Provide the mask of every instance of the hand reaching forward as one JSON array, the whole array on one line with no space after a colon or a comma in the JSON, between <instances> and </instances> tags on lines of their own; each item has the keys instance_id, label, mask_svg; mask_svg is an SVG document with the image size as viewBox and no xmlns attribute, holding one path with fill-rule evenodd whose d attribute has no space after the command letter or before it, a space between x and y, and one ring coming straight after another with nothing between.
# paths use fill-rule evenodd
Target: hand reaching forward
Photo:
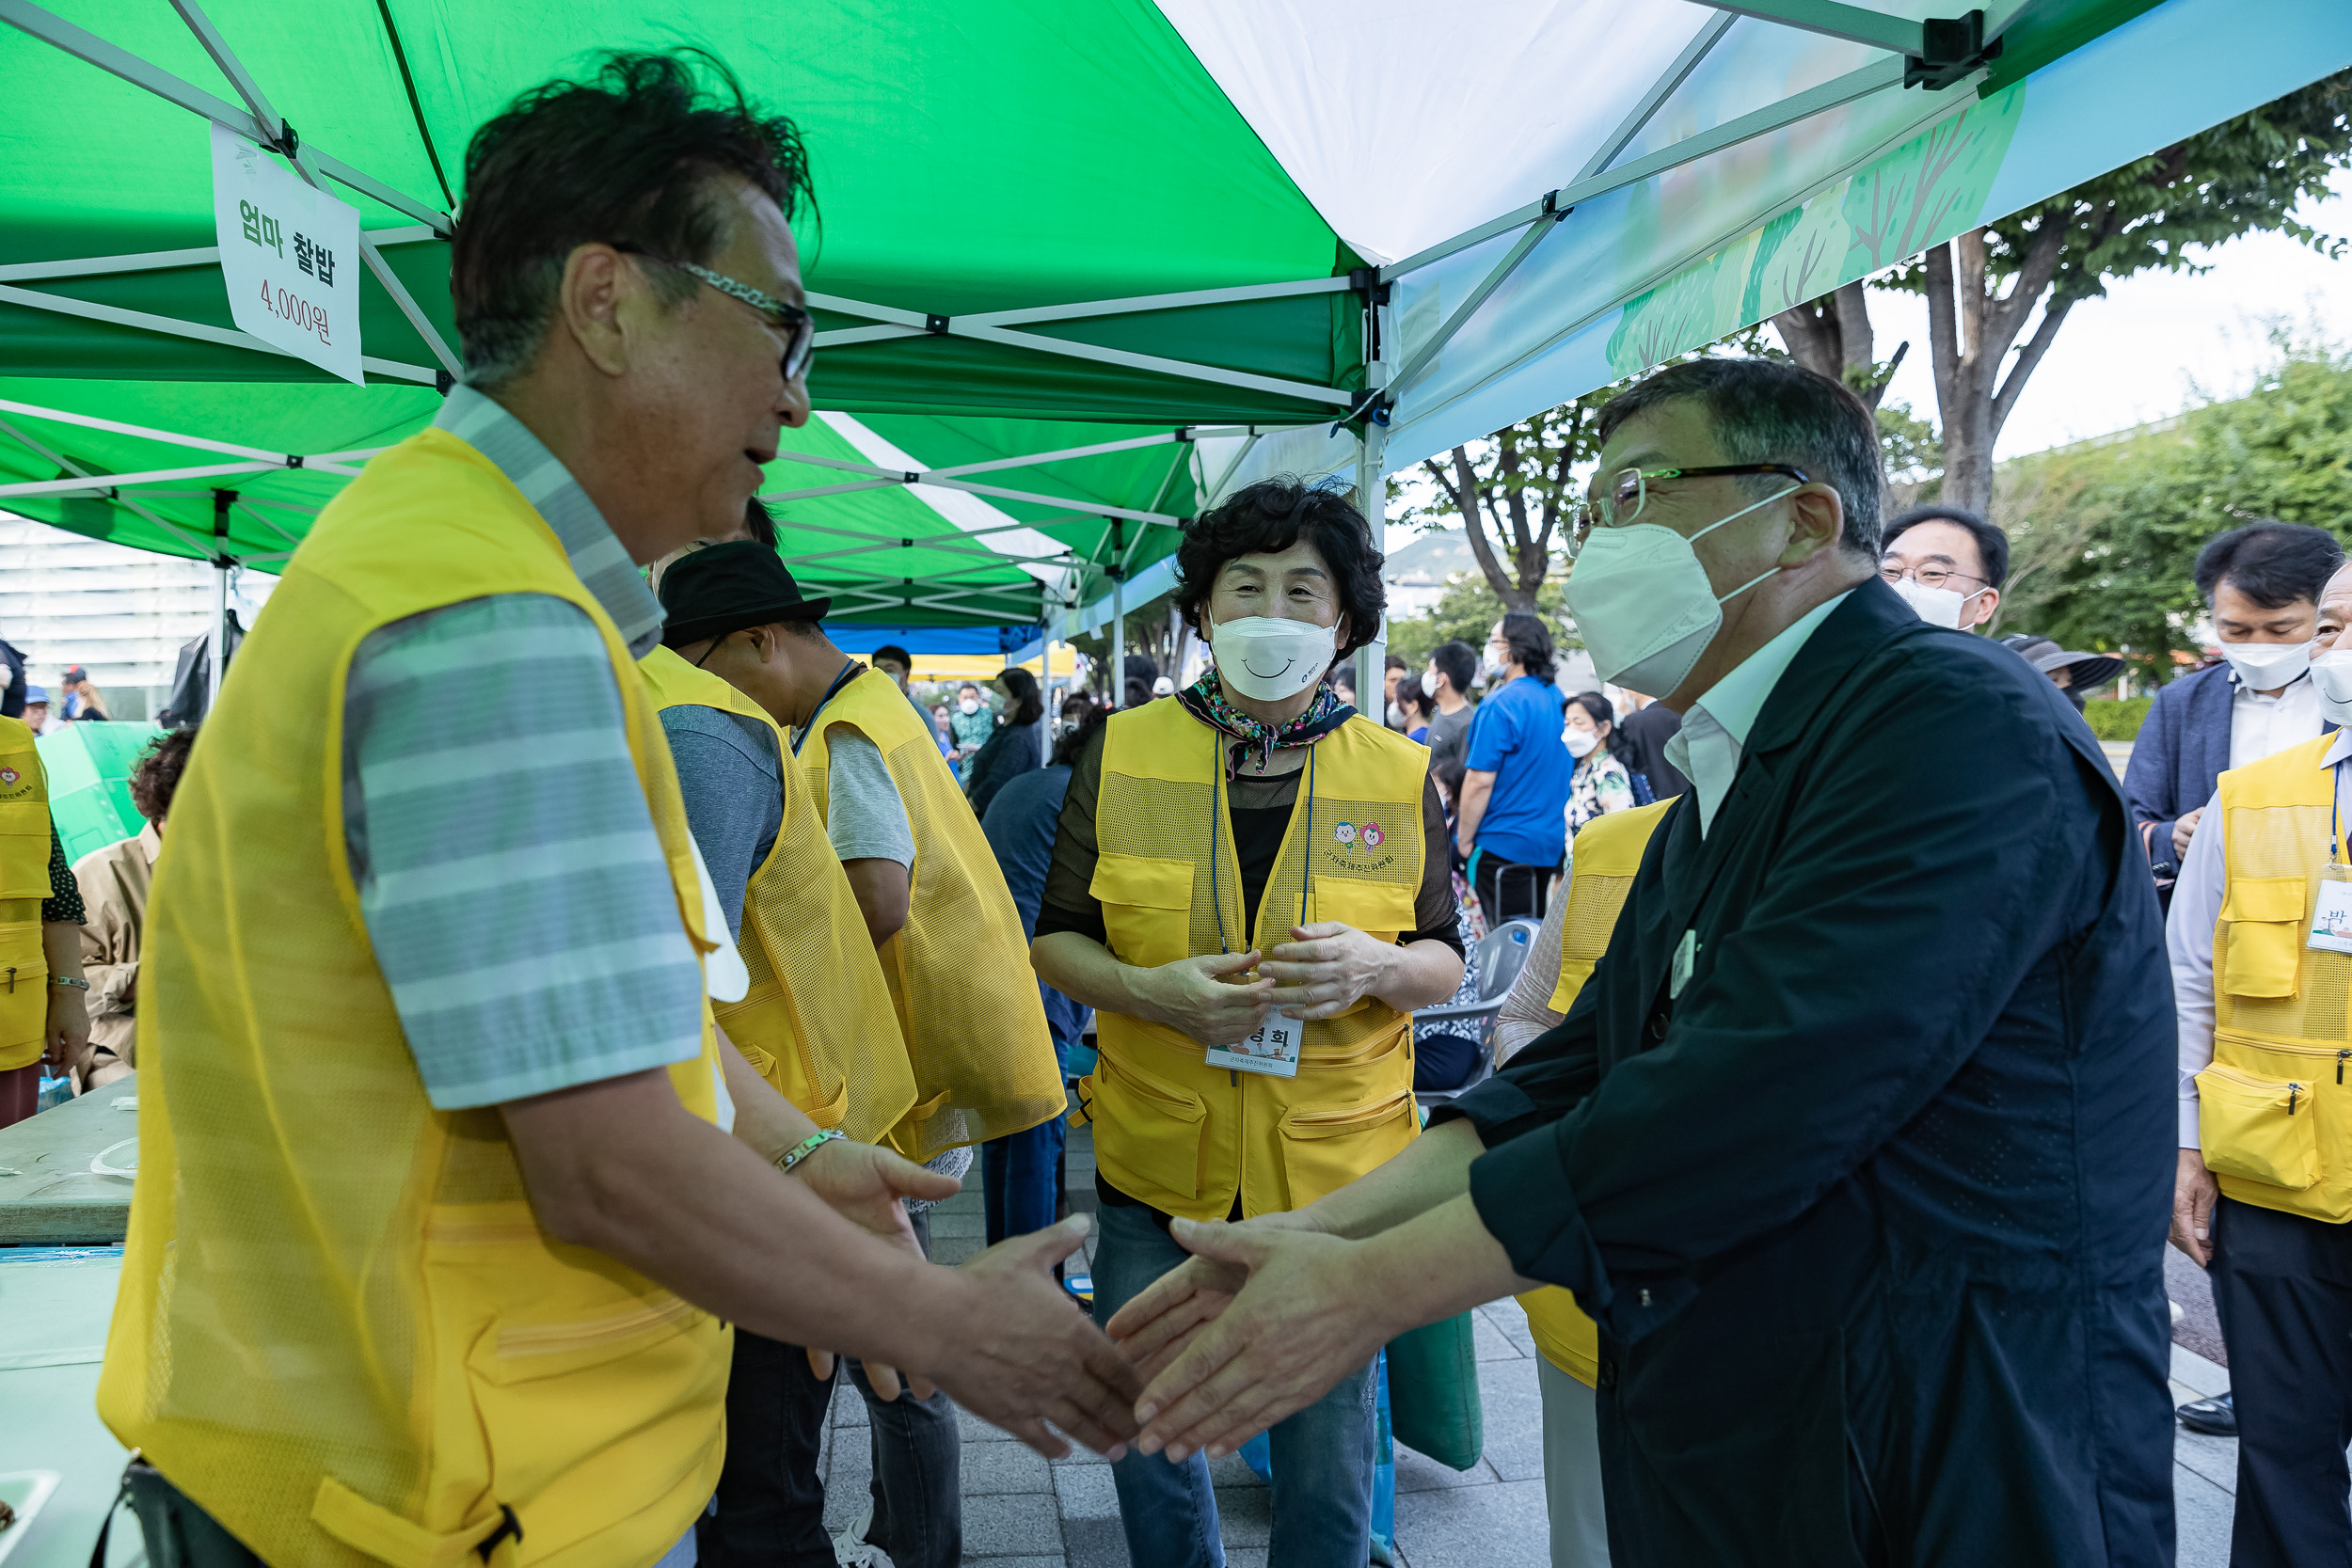
<instances>
[{"instance_id":1,"label":"hand reaching forward","mask_svg":"<svg viewBox=\"0 0 2352 1568\"><path fill-rule=\"evenodd\" d=\"M1201 1328L1219 1318L1247 1282L1248 1271L1242 1265L1198 1254L1163 1275L1122 1307L1104 1327L1145 1381L1154 1378L1187 1347ZM1263 1229L1315 1230L1319 1228L1301 1210L1255 1217L1230 1227L1232 1234L1245 1235Z\"/></svg>"},{"instance_id":2,"label":"hand reaching forward","mask_svg":"<svg viewBox=\"0 0 2352 1568\"><path fill-rule=\"evenodd\" d=\"M1321 1397L1343 1376L1368 1363L1382 1344L1411 1324L1388 1320L1377 1281L1368 1277L1362 1244L1315 1231L1250 1224L1241 1226L1177 1220L1170 1235L1200 1258L1247 1272L1247 1281L1231 1302L1144 1389L1135 1414L1145 1424L1136 1447L1180 1463L1197 1450L1221 1455Z\"/></svg>"},{"instance_id":3,"label":"hand reaching forward","mask_svg":"<svg viewBox=\"0 0 2352 1568\"><path fill-rule=\"evenodd\" d=\"M1013 1433L1049 1459L1063 1456L1070 1449L1044 1427L1047 1418L1088 1447L1117 1460L1137 1429L1131 1409L1142 1379L1052 1275L1053 1265L1077 1249L1089 1225L1082 1213L1042 1231L1010 1239L981 1253L955 1272L970 1291L961 1310L947 1319L947 1332L931 1367L933 1378L972 1413Z\"/></svg>"},{"instance_id":4,"label":"hand reaching forward","mask_svg":"<svg viewBox=\"0 0 2352 1568\"><path fill-rule=\"evenodd\" d=\"M818 1148L791 1172L846 1220L921 1258L903 1197L936 1201L956 1195L961 1183L878 1146L843 1139ZM897 1400L902 1380L896 1369L868 1361L865 1370L879 1397L886 1402ZM830 1377L834 1360L832 1352L810 1347L807 1353L811 1369L820 1379ZM919 1401L935 1391L929 1381L912 1377L905 1381Z\"/></svg>"},{"instance_id":5,"label":"hand reaching forward","mask_svg":"<svg viewBox=\"0 0 2352 1568\"><path fill-rule=\"evenodd\" d=\"M1137 987L1149 1018L1180 1030L1205 1046L1227 1046L1249 1037L1263 1023L1271 1008L1275 982L1268 977L1247 981L1224 977L1244 975L1258 963L1260 954L1255 950L1242 954L1197 956L1139 972Z\"/></svg>"}]
</instances>

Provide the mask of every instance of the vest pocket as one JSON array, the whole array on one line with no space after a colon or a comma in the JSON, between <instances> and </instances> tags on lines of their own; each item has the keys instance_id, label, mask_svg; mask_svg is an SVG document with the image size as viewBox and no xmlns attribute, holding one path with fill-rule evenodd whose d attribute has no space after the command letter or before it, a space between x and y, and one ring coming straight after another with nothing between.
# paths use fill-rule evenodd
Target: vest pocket
<instances>
[{"instance_id":1,"label":"vest pocket","mask_svg":"<svg viewBox=\"0 0 2352 1568\"><path fill-rule=\"evenodd\" d=\"M1291 1208L1302 1207L1356 1180L1402 1150L1419 1130L1410 1087L1384 1097L1353 1104L1311 1104L1295 1106L1283 1114L1279 1123L1280 1144Z\"/></svg>"},{"instance_id":2,"label":"vest pocket","mask_svg":"<svg viewBox=\"0 0 2352 1568\"><path fill-rule=\"evenodd\" d=\"M1089 891L1101 902L1109 948L1124 962L1140 967L1157 967L1189 956L1189 919L1195 871L1192 862L1106 852L1100 853Z\"/></svg>"},{"instance_id":3,"label":"vest pocket","mask_svg":"<svg viewBox=\"0 0 2352 1568\"><path fill-rule=\"evenodd\" d=\"M2290 997L2296 995L2308 894L2305 879L2298 877L2231 879L2220 919L2226 929L2226 954L2219 984L2232 995L2257 997Z\"/></svg>"},{"instance_id":4,"label":"vest pocket","mask_svg":"<svg viewBox=\"0 0 2352 1568\"><path fill-rule=\"evenodd\" d=\"M1316 921L1335 921L1362 931L1382 942L1393 942L1401 933L1413 929L1416 888L1391 884L1343 882L1320 875L1312 884L1313 911Z\"/></svg>"},{"instance_id":5,"label":"vest pocket","mask_svg":"<svg viewBox=\"0 0 2352 1568\"><path fill-rule=\"evenodd\" d=\"M2268 1079L2217 1063L2196 1074L2200 1096L2200 1135L2206 1164L2212 1171L2297 1192L2314 1185L2323 1174L2319 1147L2316 1085L2306 1081Z\"/></svg>"},{"instance_id":6,"label":"vest pocket","mask_svg":"<svg viewBox=\"0 0 2352 1568\"><path fill-rule=\"evenodd\" d=\"M1161 1083L1105 1054L1098 1062L1089 1116L1096 1128L1097 1159L1114 1171L1188 1199L1199 1196L1206 1106L1197 1094ZM1129 1195L1150 1201L1150 1191Z\"/></svg>"},{"instance_id":7,"label":"vest pocket","mask_svg":"<svg viewBox=\"0 0 2352 1568\"><path fill-rule=\"evenodd\" d=\"M23 1067L39 1058L45 1044L47 1015L47 971L37 906L29 899L21 902L31 911L32 919L0 925L0 1071Z\"/></svg>"}]
</instances>

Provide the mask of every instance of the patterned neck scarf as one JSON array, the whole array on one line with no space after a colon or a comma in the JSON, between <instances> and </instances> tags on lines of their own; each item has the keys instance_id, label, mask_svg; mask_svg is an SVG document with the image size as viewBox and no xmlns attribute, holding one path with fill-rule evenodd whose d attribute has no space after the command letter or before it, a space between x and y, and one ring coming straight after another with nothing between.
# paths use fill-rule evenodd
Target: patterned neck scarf
<instances>
[{"instance_id":1,"label":"patterned neck scarf","mask_svg":"<svg viewBox=\"0 0 2352 1568\"><path fill-rule=\"evenodd\" d=\"M1177 693L1177 699L1195 718L1234 738L1236 743L1228 751L1227 778L1237 776L1243 754L1254 749L1256 756L1255 773L1266 773L1274 749L1307 746L1343 724L1357 710L1341 701L1329 685L1319 686L1310 705L1299 716L1278 727L1236 710L1228 698L1213 664L1196 684Z\"/></svg>"}]
</instances>

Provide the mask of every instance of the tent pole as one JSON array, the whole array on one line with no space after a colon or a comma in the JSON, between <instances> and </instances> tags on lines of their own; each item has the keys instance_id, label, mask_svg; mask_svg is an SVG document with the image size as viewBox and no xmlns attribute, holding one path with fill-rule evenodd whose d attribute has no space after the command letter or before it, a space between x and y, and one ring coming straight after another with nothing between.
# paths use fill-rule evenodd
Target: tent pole
<instances>
[{"instance_id":1,"label":"tent pole","mask_svg":"<svg viewBox=\"0 0 2352 1568\"><path fill-rule=\"evenodd\" d=\"M1106 705L1116 709L1123 705L1124 686L1124 644L1125 624L1123 521L1115 517L1112 521L1112 549L1109 568L1113 588L1111 636L1108 647L1108 692Z\"/></svg>"},{"instance_id":2,"label":"tent pole","mask_svg":"<svg viewBox=\"0 0 2352 1568\"><path fill-rule=\"evenodd\" d=\"M205 719L208 722L215 712L225 672L228 605L228 580L232 559L229 552L229 523L230 508L238 499L236 491L216 488L213 493L214 505L215 580L214 610L210 637Z\"/></svg>"}]
</instances>

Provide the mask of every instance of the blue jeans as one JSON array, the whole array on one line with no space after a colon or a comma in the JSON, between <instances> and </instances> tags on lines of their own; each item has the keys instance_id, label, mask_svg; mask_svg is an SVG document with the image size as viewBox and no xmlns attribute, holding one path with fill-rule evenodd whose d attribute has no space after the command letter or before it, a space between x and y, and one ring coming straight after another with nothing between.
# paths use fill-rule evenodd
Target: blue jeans
<instances>
[{"instance_id":1,"label":"blue jeans","mask_svg":"<svg viewBox=\"0 0 2352 1568\"><path fill-rule=\"evenodd\" d=\"M1057 1182L1066 1136L1065 1121L1059 1116L1041 1125L981 1145L987 1243L992 1246L1006 1239L1045 1229L1055 1223L1058 1196Z\"/></svg>"},{"instance_id":2,"label":"blue jeans","mask_svg":"<svg viewBox=\"0 0 2352 1568\"><path fill-rule=\"evenodd\" d=\"M1375 1442L1373 1370L1369 1364L1342 1380L1327 1396L1275 1425L1269 1433L1273 1480L1269 1568L1363 1568L1369 1558ZM1158 1456L1132 1452L1112 1467L1132 1568L1222 1568L1224 1559L1207 1460L1197 1453L1179 1466ZM1099 1239L1094 1267L1096 1318L1101 1322L1189 1256L1141 1207L1104 1205L1099 1213Z\"/></svg>"},{"instance_id":3,"label":"blue jeans","mask_svg":"<svg viewBox=\"0 0 2352 1568\"><path fill-rule=\"evenodd\" d=\"M877 1395L860 1361L845 1357L847 1370L868 1411L873 1519L866 1539L881 1547L898 1568L955 1568L961 1560L959 1424L952 1402L944 1390L922 1402L903 1387L898 1399L884 1403ZM926 1256L930 1246L930 1210L916 1210L909 1216Z\"/></svg>"}]
</instances>

